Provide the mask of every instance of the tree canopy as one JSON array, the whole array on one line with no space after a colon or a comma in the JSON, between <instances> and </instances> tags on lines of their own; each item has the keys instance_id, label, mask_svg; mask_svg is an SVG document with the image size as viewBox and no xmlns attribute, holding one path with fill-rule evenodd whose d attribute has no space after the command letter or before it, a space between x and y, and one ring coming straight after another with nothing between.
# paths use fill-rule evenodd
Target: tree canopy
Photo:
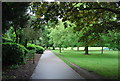
<instances>
[{"instance_id":1,"label":"tree canopy","mask_svg":"<svg viewBox=\"0 0 120 81\"><path fill-rule=\"evenodd\" d=\"M3 33L7 31L10 27L13 27L13 31L16 37L16 42L22 44L21 42L22 40L26 41L23 45L27 46L27 42L32 40L36 40L41 42L40 44L47 47L50 46L66 47L71 46L71 47L78 46L76 47L84 46L85 48L85 53L88 54L88 47L91 46L99 45L102 40L106 43L104 38L106 37L106 38L111 35L113 38L114 42L115 43L119 43L114 41L114 39L118 39L120 27L120 23L118 19L120 15L120 6L118 2L35 2L31 3L3 3L3 13L5 13L3 16ZM29 11L28 10L34 14L34 16L27 13ZM111 31L113 35L110 34ZM116 47L115 45L115 48L120 49ZM116 38L114 38L115 34ZM25 39L22 38L26 37L25 38ZM110 40L109 43L111 43Z\"/></svg>"}]
</instances>

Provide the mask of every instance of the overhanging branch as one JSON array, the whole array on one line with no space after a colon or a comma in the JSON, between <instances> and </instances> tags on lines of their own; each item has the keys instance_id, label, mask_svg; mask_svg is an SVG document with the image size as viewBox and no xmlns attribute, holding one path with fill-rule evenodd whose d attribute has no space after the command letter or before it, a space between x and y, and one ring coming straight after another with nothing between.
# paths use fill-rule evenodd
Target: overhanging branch
<instances>
[{"instance_id":1,"label":"overhanging branch","mask_svg":"<svg viewBox=\"0 0 120 81\"><path fill-rule=\"evenodd\" d=\"M111 9L109 8L104 8L101 7L97 8L84 8L79 10L101 10L99 9L109 11L115 13L116 14L120 14L120 11ZM80 7L75 7L78 8Z\"/></svg>"}]
</instances>

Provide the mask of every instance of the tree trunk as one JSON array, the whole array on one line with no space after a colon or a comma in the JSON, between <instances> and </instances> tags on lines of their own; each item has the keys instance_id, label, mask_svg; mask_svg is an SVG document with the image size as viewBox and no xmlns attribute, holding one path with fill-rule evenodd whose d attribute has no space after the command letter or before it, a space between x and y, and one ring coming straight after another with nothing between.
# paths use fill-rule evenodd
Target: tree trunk
<instances>
[{"instance_id":1,"label":"tree trunk","mask_svg":"<svg viewBox=\"0 0 120 81\"><path fill-rule=\"evenodd\" d=\"M35 54L33 54L33 64L35 64Z\"/></svg>"},{"instance_id":2,"label":"tree trunk","mask_svg":"<svg viewBox=\"0 0 120 81\"><path fill-rule=\"evenodd\" d=\"M61 47L59 47L59 51L61 54Z\"/></svg>"},{"instance_id":3,"label":"tree trunk","mask_svg":"<svg viewBox=\"0 0 120 81\"><path fill-rule=\"evenodd\" d=\"M48 46L46 46L46 49L48 49Z\"/></svg>"},{"instance_id":4,"label":"tree trunk","mask_svg":"<svg viewBox=\"0 0 120 81\"><path fill-rule=\"evenodd\" d=\"M102 47L101 54L103 54L103 45Z\"/></svg>"},{"instance_id":5,"label":"tree trunk","mask_svg":"<svg viewBox=\"0 0 120 81\"><path fill-rule=\"evenodd\" d=\"M73 50L73 47L71 47L71 50Z\"/></svg>"},{"instance_id":6,"label":"tree trunk","mask_svg":"<svg viewBox=\"0 0 120 81\"><path fill-rule=\"evenodd\" d=\"M25 41L24 46L27 47L27 44L28 40L26 38ZM24 60L26 63L26 54L28 53L25 53L24 56Z\"/></svg>"},{"instance_id":7,"label":"tree trunk","mask_svg":"<svg viewBox=\"0 0 120 81\"><path fill-rule=\"evenodd\" d=\"M22 41L22 35L20 35L19 38L19 43L22 44L23 44Z\"/></svg>"},{"instance_id":8,"label":"tree trunk","mask_svg":"<svg viewBox=\"0 0 120 81\"><path fill-rule=\"evenodd\" d=\"M79 47L77 47L77 51L79 51Z\"/></svg>"},{"instance_id":9,"label":"tree trunk","mask_svg":"<svg viewBox=\"0 0 120 81\"><path fill-rule=\"evenodd\" d=\"M84 50L86 55L88 55L88 45L87 47L86 45Z\"/></svg>"},{"instance_id":10,"label":"tree trunk","mask_svg":"<svg viewBox=\"0 0 120 81\"><path fill-rule=\"evenodd\" d=\"M32 40L32 44L34 44L34 40Z\"/></svg>"},{"instance_id":11,"label":"tree trunk","mask_svg":"<svg viewBox=\"0 0 120 81\"><path fill-rule=\"evenodd\" d=\"M28 41L29 40L25 39L25 43L24 46L27 47L27 43Z\"/></svg>"},{"instance_id":12,"label":"tree trunk","mask_svg":"<svg viewBox=\"0 0 120 81\"><path fill-rule=\"evenodd\" d=\"M55 47L53 45L53 50L55 50Z\"/></svg>"},{"instance_id":13,"label":"tree trunk","mask_svg":"<svg viewBox=\"0 0 120 81\"><path fill-rule=\"evenodd\" d=\"M16 41L14 42L18 43L18 40L19 36L18 36L16 28L14 28L14 29L16 36Z\"/></svg>"}]
</instances>

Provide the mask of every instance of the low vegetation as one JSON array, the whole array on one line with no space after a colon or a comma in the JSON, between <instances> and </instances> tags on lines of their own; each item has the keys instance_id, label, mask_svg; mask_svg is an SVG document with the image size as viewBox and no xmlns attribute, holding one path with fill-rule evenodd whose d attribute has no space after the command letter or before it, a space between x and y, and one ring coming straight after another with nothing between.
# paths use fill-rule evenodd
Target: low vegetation
<instances>
[{"instance_id":1,"label":"low vegetation","mask_svg":"<svg viewBox=\"0 0 120 81\"><path fill-rule=\"evenodd\" d=\"M2 46L2 59L3 57L2 61L3 65L8 65L19 64L23 64L24 62L24 58L28 52L28 50L23 46L19 44L15 43L3 43Z\"/></svg>"},{"instance_id":2,"label":"low vegetation","mask_svg":"<svg viewBox=\"0 0 120 81\"><path fill-rule=\"evenodd\" d=\"M2 59L3 57L2 61L3 67L6 66L14 66L18 65L16 66L23 64L25 64L27 60L29 60L33 59L35 53L40 54L42 54L44 50L44 48L40 46L33 44L28 43L27 48L20 44L16 43L14 43L11 39L5 38L3 38L2 49Z\"/></svg>"},{"instance_id":3,"label":"low vegetation","mask_svg":"<svg viewBox=\"0 0 120 81\"><path fill-rule=\"evenodd\" d=\"M31 50L35 50L37 54L42 54L44 50L44 48L40 46L33 44L28 43L27 45L27 49Z\"/></svg>"},{"instance_id":4,"label":"low vegetation","mask_svg":"<svg viewBox=\"0 0 120 81\"><path fill-rule=\"evenodd\" d=\"M90 55L84 55L84 51L80 50L82 51L69 50L65 50L61 53L60 54L58 50L53 50L54 53L58 53L59 54L71 62L79 66L80 67L89 71L92 71L102 76L109 78L117 78L118 76L118 51L104 51L104 55L103 53L102 55L100 51L91 50L89 51ZM62 60L68 64L63 58Z\"/></svg>"},{"instance_id":5,"label":"low vegetation","mask_svg":"<svg viewBox=\"0 0 120 81\"><path fill-rule=\"evenodd\" d=\"M13 40L8 38L2 37L2 41L3 43L8 42L13 42Z\"/></svg>"}]
</instances>

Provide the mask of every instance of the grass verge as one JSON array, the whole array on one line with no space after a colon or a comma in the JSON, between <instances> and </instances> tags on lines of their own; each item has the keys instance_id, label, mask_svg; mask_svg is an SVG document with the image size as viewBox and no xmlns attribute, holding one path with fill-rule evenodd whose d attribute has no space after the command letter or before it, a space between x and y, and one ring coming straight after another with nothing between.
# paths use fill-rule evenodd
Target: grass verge
<instances>
[{"instance_id":1,"label":"grass verge","mask_svg":"<svg viewBox=\"0 0 120 81\"><path fill-rule=\"evenodd\" d=\"M89 71L92 71L98 74L107 78L117 78L118 76L118 51L104 51L104 55L103 53L102 55L100 51L95 51L93 50L89 51L90 55L84 55L84 52L82 51L69 50L65 50L61 53L60 54L58 50L53 50L54 53L58 53L59 54L74 64L76 64L76 65ZM69 63L60 57L63 61L71 67L74 68L70 65L69 64Z\"/></svg>"}]
</instances>

